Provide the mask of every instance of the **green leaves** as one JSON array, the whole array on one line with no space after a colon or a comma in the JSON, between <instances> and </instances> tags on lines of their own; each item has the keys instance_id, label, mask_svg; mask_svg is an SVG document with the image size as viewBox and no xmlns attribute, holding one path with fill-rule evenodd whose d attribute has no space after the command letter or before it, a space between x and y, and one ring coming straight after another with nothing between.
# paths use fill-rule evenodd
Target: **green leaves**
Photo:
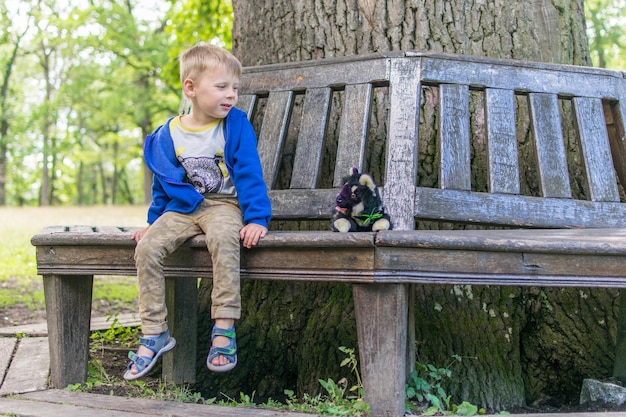
<instances>
[{"instance_id":1,"label":"green leaves","mask_svg":"<svg viewBox=\"0 0 626 417\"><path fill-rule=\"evenodd\" d=\"M626 7L626 0L585 0L585 16L587 24L587 32L592 60L595 66L607 68L623 70L626 66L626 53L624 49L626 45L626 28L625 30L626 17L625 13Z\"/></svg>"},{"instance_id":2,"label":"green leaves","mask_svg":"<svg viewBox=\"0 0 626 417\"><path fill-rule=\"evenodd\" d=\"M0 24L4 41L0 45L1 72L9 81L1 117L9 120L9 133L0 135L0 148L7 160L7 205L66 204L135 204L144 201L144 185L141 147L145 136L170 116L176 114L181 97L177 57L180 51L203 39L230 48L232 27L232 6L230 1L211 0L159 1L137 0L91 0L87 2L56 2L52 0L18 0L7 6L7 0L0 0ZM17 44L19 48L15 62L11 62L12 51ZM6 77L8 65L13 65L13 77ZM18 43L18 37L26 27L29 32Z\"/></svg>"},{"instance_id":3,"label":"green leaves","mask_svg":"<svg viewBox=\"0 0 626 417\"><path fill-rule=\"evenodd\" d=\"M447 394L442 385L444 381L452 376L452 371L445 367L439 368L431 364L424 364L417 362L415 365L415 370L410 373L405 387L408 408L421 410L421 414L429 416L442 414L449 415L453 415L472 416L480 413L484 414L484 410L478 410L478 407L465 401L458 405L450 405L451 396ZM453 355L453 360L457 362L461 361L460 355ZM422 409L425 405L426 409Z\"/></svg>"}]
</instances>

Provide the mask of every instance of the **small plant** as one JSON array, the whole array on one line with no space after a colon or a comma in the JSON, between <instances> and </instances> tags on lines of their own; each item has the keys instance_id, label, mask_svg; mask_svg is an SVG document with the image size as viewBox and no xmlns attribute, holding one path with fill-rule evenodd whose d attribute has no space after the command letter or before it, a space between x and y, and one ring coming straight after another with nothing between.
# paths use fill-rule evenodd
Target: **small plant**
<instances>
[{"instance_id":1,"label":"small plant","mask_svg":"<svg viewBox=\"0 0 626 417\"><path fill-rule=\"evenodd\" d=\"M281 408L285 408L291 411L312 412L318 415L345 416L369 416L370 406L363 399L363 388L358 368L358 363L353 349L343 347L339 347L340 351L348 356L341 363L341 367L348 366L354 374L356 379L356 384L351 386L348 390L348 379L343 378L336 382L331 378L324 380L320 379L319 382L326 392L326 395L319 394L313 397L305 393L301 400L298 400L292 390L284 390L286 397L286 406Z\"/></svg>"},{"instance_id":2,"label":"small plant","mask_svg":"<svg viewBox=\"0 0 626 417\"><path fill-rule=\"evenodd\" d=\"M417 362L415 366L415 370L410 373L406 386L407 409L416 409L413 402L426 407L422 412L423 415L434 415L447 414L467 416L472 416L478 414L484 414L484 410L478 410L477 406L465 401L459 405L450 405L451 397L447 394L442 386L443 381L447 378L450 378L452 374L451 370L446 367L439 368L431 364L424 364ZM453 362L460 362L462 358L458 355L453 355Z\"/></svg>"},{"instance_id":3,"label":"small plant","mask_svg":"<svg viewBox=\"0 0 626 417\"><path fill-rule=\"evenodd\" d=\"M416 363L415 369L410 373L406 387L406 395L408 400L414 400L420 403L427 403L440 410L446 410L449 400L448 396L441 385L443 379L451 377L451 371L446 368L438 368L431 364L426 364Z\"/></svg>"},{"instance_id":4,"label":"small plant","mask_svg":"<svg viewBox=\"0 0 626 417\"><path fill-rule=\"evenodd\" d=\"M104 331L96 331L91 334L92 346L93 351L101 350L105 346L133 347L137 344L139 336L139 328L135 327L120 326L117 313L113 316L107 316L107 322L111 323L108 329Z\"/></svg>"},{"instance_id":5,"label":"small plant","mask_svg":"<svg viewBox=\"0 0 626 417\"><path fill-rule=\"evenodd\" d=\"M358 369L358 364L355 353L353 348L347 348L342 346L338 348L342 352L348 356L341 362L340 367L349 366L355 376L356 380L356 385L352 386L349 391L356 393L356 397L348 397L356 400L363 400L363 387L362 383Z\"/></svg>"}]
</instances>

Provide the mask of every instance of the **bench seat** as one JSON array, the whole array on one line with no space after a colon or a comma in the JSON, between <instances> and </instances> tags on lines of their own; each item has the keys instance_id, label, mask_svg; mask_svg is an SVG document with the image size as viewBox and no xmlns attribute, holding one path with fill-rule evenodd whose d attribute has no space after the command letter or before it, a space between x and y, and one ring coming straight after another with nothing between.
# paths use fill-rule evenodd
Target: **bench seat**
<instances>
[{"instance_id":1,"label":"bench seat","mask_svg":"<svg viewBox=\"0 0 626 417\"><path fill-rule=\"evenodd\" d=\"M271 231L254 250L242 250L242 278L255 279L365 283L492 285L626 288L626 229L501 229L497 230L430 230L341 233L317 231ZM32 243L37 246L38 270L39 275L136 275L133 254L135 243L130 237L132 229L112 227L52 227L33 237ZM165 270L166 276L184 278L211 278L211 263L202 234L191 239L168 259Z\"/></svg>"}]
</instances>

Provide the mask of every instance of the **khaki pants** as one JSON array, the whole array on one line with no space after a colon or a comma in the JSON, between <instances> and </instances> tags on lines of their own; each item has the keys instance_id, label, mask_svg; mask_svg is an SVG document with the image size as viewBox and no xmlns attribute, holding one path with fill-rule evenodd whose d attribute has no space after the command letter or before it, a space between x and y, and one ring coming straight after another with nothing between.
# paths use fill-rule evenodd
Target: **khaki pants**
<instances>
[{"instance_id":1,"label":"khaki pants","mask_svg":"<svg viewBox=\"0 0 626 417\"><path fill-rule=\"evenodd\" d=\"M240 274L240 242L239 231L243 227L241 211L235 198L216 198L204 200L194 213L188 214L166 212L153 223L137 245L135 255L137 270L139 294L139 313L144 334L159 334L167 330L167 310L165 302L165 280L163 272L163 265L165 258L191 237L205 232L207 247L212 259L213 279L211 318L239 319L241 315Z\"/></svg>"}]
</instances>

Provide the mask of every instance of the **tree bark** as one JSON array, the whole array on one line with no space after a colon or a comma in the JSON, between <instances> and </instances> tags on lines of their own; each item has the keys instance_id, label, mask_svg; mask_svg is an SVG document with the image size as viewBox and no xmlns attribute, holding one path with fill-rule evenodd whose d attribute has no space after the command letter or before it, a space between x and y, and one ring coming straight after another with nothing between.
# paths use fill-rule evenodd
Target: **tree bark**
<instances>
[{"instance_id":1,"label":"tree bark","mask_svg":"<svg viewBox=\"0 0 626 417\"><path fill-rule=\"evenodd\" d=\"M415 317L418 361L450 367L454 374L446 386L454 404L466 400L494 411L541 401L564 403L578 399L582 378L611 375L618 291L604 290L422 286L416 288ZM590 65L582 0L529 0L521 3L504 0L390 0L308 1L264 0L251 2L233 0L234 15L233 50L245 66L353 55L379 51L416 50L583 65ZM244 316L238 325L242 366L228 378L229 387L277 399L284 388L314 394L320 390L317 379L352 377L338 367L342 358L337 356L337 346L356 347L352 299L345 286L248 282L243 284ZM420 126L421 150L418 177L419 184L437 186L435 142L437 126L428 107L436 104L436 91L427 91ZM539 193L533 168L527 115L519 115L524 191ZM382 158L386 127L374 117L373 155L366 165L380 184L383 177ZM482 119L475 114L472 119L472 148L485 147ZM209 392L224 387L224 379L200 375L201 383ZM201 320L203 351L208 346L209 322ZM205 312L208 307L210 281L201 283ZM483 173L476 167L474 182L479 187L486 187ZM461 227L422 222L420 228ZM567 138L568 149L576 153L577 146ZM462 357L458 364L451 360L454 354ZM375 105L384 109L384 103L378 98ZM472 106L482 105L474 99Z\"/></svg>"}]
</instances>

